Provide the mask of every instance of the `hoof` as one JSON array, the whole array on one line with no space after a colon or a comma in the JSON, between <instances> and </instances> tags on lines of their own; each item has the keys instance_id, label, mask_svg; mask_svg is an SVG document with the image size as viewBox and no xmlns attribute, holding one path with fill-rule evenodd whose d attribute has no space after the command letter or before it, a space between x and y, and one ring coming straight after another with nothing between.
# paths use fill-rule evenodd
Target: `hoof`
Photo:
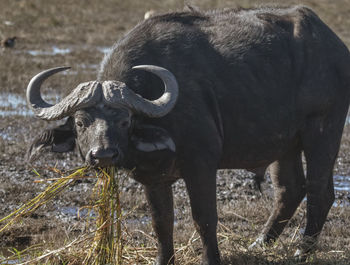
<instances>
[{"instance_id":1,"label":"hoof","mask_svg":"<svg viewBox=\"0 0 350 265\"><path fill-rule=\"evenodd\" d=\"M305 236L300 243L294 255L295 259L299 262L305 262L307 258L315 249L317 242L317 238L312 237L308 236Z\"/></svg>"},{"instance_id":2,"label":"hoof","mask_svg":"<svg viewBox=\"0 0 350 265\"><path fill-rule=\"evenodd\" d=\"M297 249L294 255L294 258L297 263L302 263L306 262L306 260L308 256L308 254L303 252L303 250L301 249Z\"/></svg>"},{"instance_id":3,"label":"hoof","mask_svg":"<svg viewBox=\"0 0 350 265\"><path fill-rule=\"evenodd\" d=\"M251 244L248 248L248 250L260 250L265 248L266 244L265 239L264 241L264 236L261 236L257 238L254 243Z\"/></svg>"}]
</instances>

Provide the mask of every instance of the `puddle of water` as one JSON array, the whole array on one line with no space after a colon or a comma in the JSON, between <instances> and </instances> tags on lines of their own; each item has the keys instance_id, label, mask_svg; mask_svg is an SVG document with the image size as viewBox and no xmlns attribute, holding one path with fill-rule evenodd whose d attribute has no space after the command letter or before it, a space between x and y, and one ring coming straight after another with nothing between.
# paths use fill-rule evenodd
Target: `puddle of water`
<instances>
[{"instance_id":1,"label":"puddle of water","mask_svg":"<svg viewBox=\"0 0 350 265\"><path fill-rule=\"evenodd\" d=\"M21 96L17 94L1 93L0 94L0 106L3 107L17 107L20 105L26 105L26 103L25 99Z\"/></svg>"},{"instance_id":2,"label":"puddle of water","mask_svg":"<svg viewBox=\"0 0 350 265\"><path fill-rule=\"evenodd\" d=\"M350 176L341 176L335 175L334 178L334 187L336 191L350 191Z\"/></svg>"},{"instance_id":3,"label":"puddle of water","mask_svg":"<svg viewBox=\"0 0 350 265\"><path fill-rule=\"evenodd\" d=\"M61 72L63 75L74 76L78 74L78 71L77 71L70 69L69 71L65 71Z\"/></svg>"},{"instance_id":4,"label":"puddle of water","mask_svg":"<svg viewBox=\"0 0 350 265\"><path fill-rule=\"evenodd\" d=\"M24 93L23 95L12 93L0 93L0 117L11 116L32 116L34 115L32 111L27 107L26 99ZM43 96L45 100L51 103L55 103L61 100L61 97L57 94L50 92L52 93L45 93Z\"/></svg>"},{"instance_id":5,"label":"puddle of water","mask_svg":"<svg viewBox=\"0 0 350 265\"><path fill-rule=\"evenodd\" d=\"M21 263L21 261L17 259L13 259L15 260L4 260L6 261L0 260L0 265L4 265L17 264Z\"/></svg>"},{"instance_id":6,"label":"puddle of water","mask_svg":"<svg viewBox=\"0 0 350 265\"><path fill-rule=\"evenodd\" d=\"M333 203L333 207L349 207L350 205L350 203L347 201L341 200L343 201L338 200Z\"/></svg>"},{"instance_id":7,"label":"puddle of water","mask_svg":"<svg viewBox=\"0 0 350 265\"><path fill-rule=\"evenodd\" d=\"M342 176L336 175L333 177L334 183L334 188L336 193L337 191L343 194L347 192L350 193L350 176ZM345 199L336 199L334 203L333 202L333 207L341 207L350 206L350 201ZM306 196L303 201L305 201L307 200Z\"/></svg>"},{"instance_id":8,"label":"puddle of water","mask_svg":"<svg viewBox=\"0 0 350 265\"><path fill-rule=\"evenodd\" d=\"M105 54L109 52L111 49L111 47L110 46L106 47L108 46L99 46L95 48L100 52Z\"/></svg>"},{"instance_id":9,"label":"puddle of water","mask_svg":"<svg viewBox=\"0 0 350 265\"><path fill-rule=\"evenodd\" d=\"M56 46L52 46L51 49L52 50L28 50L27 53L33 56L48 55L52 55L50 56L57 55L64 55L70 53L71 53L72 50L69 48L60 48Z\"/></svg>"},{"instance_id":10,"label":"puddle of water","mask_svg":"<svg viewBox=\"0 0 350 265\"><path fill-rule=\"evenodd\" d=\"M92 69L93 70L97 70L99 66L98 64L79 64L79 68L84 69L88 69L88 70Z\"/></svg>"},{"instance_id":11,"label":"puddle of water","mask_svg":"<svg viewBox=\"0 0 350 265\"><path fill-rule=\"evenodd\" d=\"M33 113L31 111L27 110L0 110L0 117L11 116L33 116Z\"/></svg>"},{"instance_id":12,"label":"puddle of water","mask_svg":"<svg viewBox=\"0 0 350 265\"><path fill-rule=\"evenodd\" d=\"M33 56L41 56L46 55L50 56L59 55L65 55L70 53L73 51L73 47L64 48L56 47L58 46L53 46L49 49L45 50L30 50L24 51L27 53ZM109 52L111 48L110 46L98 46L94 48L99 52L104 54Z\"/></svg>"},{"instance_id":13,"label":"puddle of water","mask_svg":"<svg viewBox=\"0 0 350 265\"><path fill-rule=\"evenodd\" d=\"M147 216L143 216L139 218L129 218L124 221L128 224L131 224L136 225L141 224L145 224L143 225L151 223L152 221L151 217Z\"/></svg>"},{"instance_id":14,"label":"puddle of water","mask_svg":"<svg viewBox=\"0 0 350 265\"><path fill-rule=\"evenodd\" d=\"M87 209L84 208L79 211L79 208L77 207L72 207L66 206L68 207L63 207L58 209L58 211L59 211L63 214L70 217L74 217L74 218L78 216L78 211L79 213L80 218L86 218L88 214L90 218L91 217L96 217L96 215L95 211ZM129 218L125 219L125 222L128 224L147 224L151 222L151 217L147 216L142 216L144 217L136 218Z\"/></svg>"},{"instance_id":15,"label":"puddle of water","mask_svg":"<svg viewBox=\"0 0 350 265\"><path fill-rule=\"evenodd\" d=\"M79 214L80 218L86 218L88 214L89 216L90 217L96 217L96 214L94 210L90 210L85 208L81 209L80 209L77 207L71 207L67 206L69 207L63 207L58 210L65 215L67 215L73 217L77 217Z\"/></svg>"},{"instance_id":16,"label":"puddle of water","mask_svg":"<svg viewBox=\"0 0 350 265\"><path fill-rule=\"evenodd\" d=\"M8 133L1 131L0 132L0 137L5 140L9 140L7 141L13 140L13 136L12 138Z\"/></svg>"},{"instance_id":17,"label":"puddle of water","mask_svg":"<svg viewBox=\"0 0 350 265\"><path fill-rule=\"evenodd\" d=\"M16 115L25 116L34 115L29 110L26 105L26 101L24 97L18 94L8 93L0 93L0 116L4 117L5 116L12 116Z\"/></svg>"}]
</instances>

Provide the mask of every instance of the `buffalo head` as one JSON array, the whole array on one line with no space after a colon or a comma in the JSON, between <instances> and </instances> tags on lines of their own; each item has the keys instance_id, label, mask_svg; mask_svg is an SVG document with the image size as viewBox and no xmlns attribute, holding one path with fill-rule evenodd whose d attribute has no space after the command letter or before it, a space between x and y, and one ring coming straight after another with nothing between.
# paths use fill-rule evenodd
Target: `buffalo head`
<instances>
[{"instance_id":1,"label":"buffalo head","mask_svg":"<svg viewBox=\"0 0 350 265\"><path fill-rule=\"evenodd\" d=\"M55 68L44 71L33 77L27 88L27 103L37 117L49 121L56 120L68 117L65 124L53 129L46 130L35 139L28 152L29 160L34 160L41 149L49 146L53 152L64 152L72 150L76 146L88 166L101 167L117 165L122 165L124 159L128 154L130 148L144 152L150 152L160 150L168 150L175 151L175 145L168 132L161 128L145 124L136 126L134 120L135 114L141 115L152 118L160 118L169 113L175 106L178 95L178 86L174 75L169 71L161 67L149 65L140 65L132 68L148 71L159 77L165 85L165 92L156 100L148 100L135 93L122 82L116 81L92 81L80 84L67 96L57 104L52 105L43 100L40 90L41 84L49 77L58 72L67 70L68 67Z\"/></svg>"}]
</instances>

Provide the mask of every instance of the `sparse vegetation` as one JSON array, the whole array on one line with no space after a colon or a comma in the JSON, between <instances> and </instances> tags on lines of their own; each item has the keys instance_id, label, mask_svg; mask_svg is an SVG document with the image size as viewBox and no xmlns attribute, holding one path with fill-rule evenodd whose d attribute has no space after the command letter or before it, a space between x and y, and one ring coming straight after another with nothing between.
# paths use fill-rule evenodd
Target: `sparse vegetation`
<instances>
[{"instance_id":1,"label":"sparse vegetation","mask_svg":"<svg viewBox=\"0 0 350 265\"><path fill-rule=\"evenodd\" d=\"M119 182L118 174L116 174L115 168L108 168L104 169L100 169L96 176L97 181L93 190L93 202L91 206L86 206L89 210L86 221L89 225L89 219L95 220L94 235L93 237L91 231L77 238L65 246L36 258L32 259L32 248L28 248L24 251L20 251L13 247L11 251L13 255L9 258L3 258L0 262L4 262L14 258L18 260L22 259L24 253L28 264L46 258L50 258L66 249L78 246L84 250L81 256L85 257L80 263L89 265L111 264L122 265L122 252L123 248L121 224L122 216L120 201ZM23 217L27 216L35 212L39 208L44 206L49 202L55 199L55 197L79 180L89 177L85 175L88 169L86 167L76 170L67 176L63 176L61 172L53 167L53 171L62 175L61 177L45 180L39 180L35 182L53 182L42 192L34 198L26 202L20 207L4 218L0 219L0 233L5 231L10 228L16 222L22 221ZM90 219L90 214L93 210L96 216ZM76 251L69 251L69 255L76 255ZM86 245L89 247L81 247L81 243ZM39 175L35 169L34 173Z\"/></svg>"},{"instance_id":2,"label":"sparse vegetation","mask_svg":"<svg viewBox=\"0 0 350 265\"><path fill-rule=\"evenodd\" d=\"M183 1L168 0L162 1L141 1L99 0L101 1L1 0L0 5L0 39L11 36L18 36L15 48L0 52L0 93L12 93L24 97L25 87L32 76L43 69L63 65L71 66L72 70L49 80L45 85L49 91L59 91L58 97L65 94L81 82L95 79L99 63L103 57L103 52L144 17L146 11L152 9L160 13L183 8ZM22 222L16 223L0 235L0 265L5 257L20 262L45 256L30 264L81 264L95 235L93 230L82 217L88 214L81 209L79 218L76 210L91 203L91 194L95 184L90 178L78 180L54 200L25 217ZM220 171L218 175L219 242L224 265L235 264L251 265L260 264L298 265L293 256L305 219L305 205L301 206L277 243L260 250L249 251L248 247L262 229L272 207L272 192L268 181L263 185L264 196L251 188L251 179L247 171ZM12 212L15 208L39 194L44 186L33 181L39 179L25 163L26 145L48 124L30 116L1 114L1 111L12 111L11 107L0 105L0 219ZM125 178L119 188L124 224L122 230L125 235L123 243L123 264L151 264L156 254L156 242L152 230L148 208L140 185L129 178ZM337 191L337 202L343 203L343 207L333 207L321 235L318 249L308 260L307 264L350 265L350 192ZM310 6L343 40L350 48L350 0L288 0L284 1L254 0L192 0L187 2L203 9L241 6L245 7L267 3L282 4L302 4ZM176 223L174 232L177 264L187 265L199 264L200 238L194 231L188 200L183 182L174 185ZM80 160L76 154L49 154L45 153L37 164L41 175L40 179L49 179L56 176L45 168L55 166L63 170L80 166ZM350 128L349 123L345 128L335 174L350 176ZM16 108L25 108L25 101L17 103ZM53 47L60 49L55 54Z\"/></svg>"}]
</instances>

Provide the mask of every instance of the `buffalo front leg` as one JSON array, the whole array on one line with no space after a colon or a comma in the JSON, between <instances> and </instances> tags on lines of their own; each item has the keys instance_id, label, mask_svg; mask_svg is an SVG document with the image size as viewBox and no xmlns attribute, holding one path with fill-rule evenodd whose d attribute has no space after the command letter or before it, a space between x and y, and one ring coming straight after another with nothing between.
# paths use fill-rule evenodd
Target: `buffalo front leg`
<instances>
[{"instance_id":1,"label":"buffalo front leg","mask_svg":"<svg viewBox=\"0 0 350 265\"><path fill-rule=\"evenodd\" d=\"M156 265L163 265L174 264L173 232L174 215L173 206L173 198L171 184L164 184L160 185L149 185L145 186L146 196L151 209L152 218L152 222L153 228L156 234L158 242L158 253L156 261Z\"/></svg>"},{"instance_id":2,"label":"buffalo front leg","mask_svg":"<svg viewBox=\"0 0 350 265\"><path fill-rule=\"evenodd\" d=\"M203 244L202 263L204 265L215 265L220 264L220 256L218 248L217 237L216 233L217 223L216 194L216 169L209 170L204 164L201 169L195 168L188 170L184 178L189 196L194 223L197 231L200 235Z\"/></svg>"}]
</instances>

